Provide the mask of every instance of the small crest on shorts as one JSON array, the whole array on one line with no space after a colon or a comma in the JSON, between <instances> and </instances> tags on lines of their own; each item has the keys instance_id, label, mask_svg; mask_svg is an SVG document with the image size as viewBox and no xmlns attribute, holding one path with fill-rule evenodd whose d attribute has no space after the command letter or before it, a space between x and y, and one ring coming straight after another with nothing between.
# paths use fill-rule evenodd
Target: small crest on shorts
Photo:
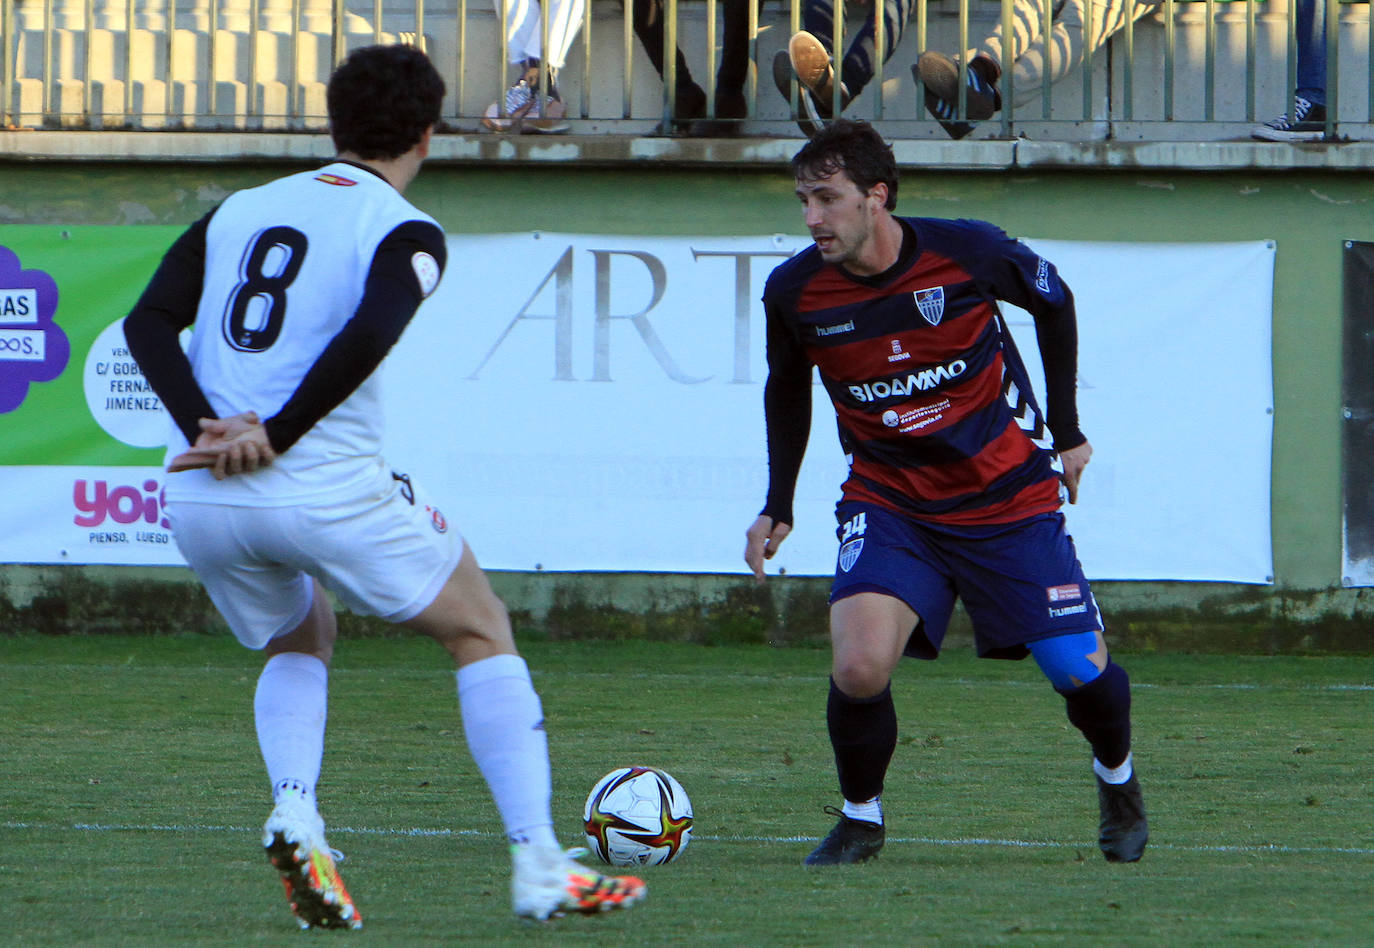
<instances>
[{"instance_id":1,"label":"small crest on shorts","mask_svg":"<svg viewBox=\"0 0 1374 948\"><path fill-rule=\"evenodd\" d=\"M1049 602L1054 603L1082 599L1082 593L1080 585L1075 583L1047 587L1047 597Z\"/></svg>"},{"instance_id":2,"label":"small crest on shorts","mask_svg":"<svg viewBox=\"0 0 1374 948\"><path fill-rule=\"evenodd\" d=\"M841 547L839 553L839 564L842 571L848 573L857 561L863 548L864 542L863 537L845 543Z\"/></svg>"},{"instance_id":3,"label":"small crest on shorts","mask_svg":"<svg viewBox=\"0 0 1374 948\"><path fill-rule=\"evenodd\" d=\"M442 534L447 533L447 522L444 516L438 508L426 506L426 510L430 513L432 527L437 533Z\"/></svg>"},{"instance_id":4,"label":"small crest on shorts","mask_svg":"<svg viewBox=\"0 0 1374 948\"><path fill-rule=\"evenodd\" d=\"M933 326L938 325L942 319L945 303L944 286L913 291L913 297L923 318Z\"/></svg>"}]
</instances>

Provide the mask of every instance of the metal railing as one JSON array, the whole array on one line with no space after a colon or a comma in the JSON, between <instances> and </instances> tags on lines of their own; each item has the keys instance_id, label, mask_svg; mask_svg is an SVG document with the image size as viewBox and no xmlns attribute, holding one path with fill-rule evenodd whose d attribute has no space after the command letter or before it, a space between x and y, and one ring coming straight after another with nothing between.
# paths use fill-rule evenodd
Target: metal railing
<instances>
[{"instance_id":1,"label":"metal railing","mask_svg":"<svg viewBox=\"0 0 1374 948\"><path fill-rule=\"evenodd\" d=\"M325 123L324 89L331 69L352 47L381 41L423 44L446 79L445 125L452 131L484 131L483 115L504 116L503 96L520 71L509 63L514 50L497 8L467 0L0 0L0 127L98 129L321 130ZM1084 42L1082 62L1060 81L1018 91L1016 68L1003 68L1001 87L1005 108L978 127L973 137L1068 139L1205 140L1243 137L1249 127L1290 109L1297 76L1295 0L1121 0L1127 11L1121 27L1099 48ZM705 118L712 117L722 56L721 19L747 6L745 116L715 126L747 135L794 134L799 96L784 97L773 84L773 60L804 21L800 0L587 0L556 82L571 132L639 135L687 130L679 93L694 83L706 92ZM1006 38L1016 29L1017 0L905 0L912 8L899 44L844 112L881 123L889 137L945 138L909 68L922 50L936 49L956 55L999 26ZM1326 6L1328 134L1366 138L1374 111L1374 26L1367 3L1313 0ZM662 76L651 66L635 22L634 2L659 5L665 49ZM836 5L831 44L842 51L874 7ZM1063 0L1022 0L1046 36L1065 17ZM537 20L543 50L558 42L547 0ZM1091 35L1103 7L1084 1L1082 34ZM873 43L882 50L892 26L877 16ZM677 46L693 77L679 75ZM502 9L520 0L494 0Z\"/></svg>"}]
</instances>

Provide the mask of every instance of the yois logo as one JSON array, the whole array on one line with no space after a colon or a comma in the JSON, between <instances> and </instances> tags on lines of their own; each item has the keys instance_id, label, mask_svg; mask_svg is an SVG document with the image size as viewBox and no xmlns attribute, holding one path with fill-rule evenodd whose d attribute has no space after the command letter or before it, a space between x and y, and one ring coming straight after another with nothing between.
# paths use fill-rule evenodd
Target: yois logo
<instances>
[{"instance_id":1,"label":"yois logo","mask_svg":"<svg viewBox=\"0 0 1374 948\"><path fill-rule=\"evenodd\" d=\"M77 512L73 522L80 527L97 527L108 518L119 524L131 524L141 520L150 524L157 524L165 529L170 529L170 522L160 514L165 504L165 494L156 480L149 479L142 482L142 489L127 485L110 488L105 480L90 482L81 479L74 482L73 501Z\"/></svg>"}]
</instances>

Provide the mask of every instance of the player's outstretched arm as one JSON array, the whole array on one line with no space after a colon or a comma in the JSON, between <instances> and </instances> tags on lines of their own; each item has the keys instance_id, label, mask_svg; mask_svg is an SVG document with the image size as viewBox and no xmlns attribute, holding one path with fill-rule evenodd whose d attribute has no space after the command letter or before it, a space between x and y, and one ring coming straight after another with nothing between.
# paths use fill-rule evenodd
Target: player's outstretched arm
<instances>
[{"instance_id":1,"label":"player's outstretched arm","mask_svg":"<svg viewBox=\"0 0 1374 948\"><path fill-rule=\"evenodd\" d=\"M1092 448L1089 442L1085 441L1078 446L1058 452L1063 471L1060 478L1067 490L1069 503L1074 505L1077 499L1079 483L1083 472L1091 457Z\"/></svg>"},{"instance_id":2,"label":"player's outstretched arm","mask_svg":"<svg viewBox=\"0 0 1374 948\"><path fill-rule=\"evenodd\" d=\"M745 533L747 541L744 558L756 578L761 582L765 578L764 561L773 558L782 542L790 533L791 525L784 522L776 521L771 517L761 514Z\"/></svg>"}]
</instances>

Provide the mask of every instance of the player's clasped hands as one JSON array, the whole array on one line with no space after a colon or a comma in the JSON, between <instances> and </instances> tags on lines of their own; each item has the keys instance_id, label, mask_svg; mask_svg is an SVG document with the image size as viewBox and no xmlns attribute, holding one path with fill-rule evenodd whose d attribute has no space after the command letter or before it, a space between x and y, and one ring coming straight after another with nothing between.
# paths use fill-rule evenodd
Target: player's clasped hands
<instances>
[{"instance_id":1,"label":"player's clasped hands","mask_svg":"<svg viewBox=\"0 0 1374 948\"><path fill-rule=\"evenodd\" d=\"M233 475L252 472L271 463L277 456L256 413L249 411L224 418L199 420L201 433L193 447L172 459L167 468L172 473L208 467L217 481Z\"/></svg>"}]
</instances>

